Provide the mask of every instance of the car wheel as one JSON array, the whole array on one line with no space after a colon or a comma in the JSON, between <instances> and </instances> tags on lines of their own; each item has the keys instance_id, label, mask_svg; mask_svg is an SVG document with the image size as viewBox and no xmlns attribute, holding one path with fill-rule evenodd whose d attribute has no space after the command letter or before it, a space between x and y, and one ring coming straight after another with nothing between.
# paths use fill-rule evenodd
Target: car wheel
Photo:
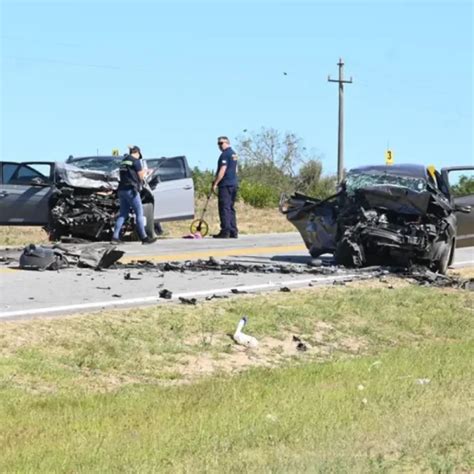
<instances>
[{"instance_id":1,"label":"car wheel","mask_svg":"<svg viewBox=\"0 0 474 474\"><path fill-rule=\"evenodd\" d=\"M156 235L163 235L164 231L162 226L160 222L161 221L155 220L154 223L154 228Z\"/></svg>"},{"instance_id":2,"label":"car wheel","mask_svg":"<svg viewBox=\"0 0 474 474\"><path fill-rule=\"evenodd\" d=\"M155 231L154 212L154 207L153 203L147 203L143 204L143 209L145 220L146 220L145 225L145 230L148 237L152 238L156 237Z\"/></svg>"},{"instance_id":3,"label":"car wheel","mask_svg":"<svg viewBox=\"0 0 474 474\"><path fill-rule=\"evenodd\" d=\"M454 239L449 242L440 242L439 244L443 246L440 252L440 257L433 263L432 268L435 271L441 274L446 274L449 265L452 252L454 243Z\"/></svg>"}]
</instances>

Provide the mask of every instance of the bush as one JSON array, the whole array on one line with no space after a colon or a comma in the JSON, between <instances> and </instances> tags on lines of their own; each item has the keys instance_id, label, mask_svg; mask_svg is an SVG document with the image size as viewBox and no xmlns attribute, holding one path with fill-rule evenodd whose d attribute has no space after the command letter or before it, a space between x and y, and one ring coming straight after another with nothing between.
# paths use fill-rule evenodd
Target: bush
<instances>
[{"instance_id":1,"label":"bush","mask_svg":"<svg viewBox=\"0 0 474 474\"><path fill-rule=\"evenodd\" d=\"M276 189L264 184L243 180L240 185L239 194L241 199L246 203L254 207L261 208L270 207L274 207L278 205L280 193Z\"/></svg>"},{"instance_id":2,"label":"bush","mask_svg":"<svg viewBox=\"0 0 474 474\"><path fill-rule=\"evenodd\" d=\"M207 197L211 189L212 183L215 175L212 171L208 170L200 170L197 166L192 170L193 182L194 180L195 195L198 197Z\"/></svg>"}]
</instances>

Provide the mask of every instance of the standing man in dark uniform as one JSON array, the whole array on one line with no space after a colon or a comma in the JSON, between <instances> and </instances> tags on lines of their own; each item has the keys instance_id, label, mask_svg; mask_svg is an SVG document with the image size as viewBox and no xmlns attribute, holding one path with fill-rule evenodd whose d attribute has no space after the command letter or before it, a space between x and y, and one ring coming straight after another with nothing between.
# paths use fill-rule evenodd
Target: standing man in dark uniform
<instances>
[{"instance_id":1,"label":"standing man in dark uniform","mask_svg":"<svg viewBox=\"0 0 474 474\"><path fill-rule=\"evenodd\" d=\"M217 171L212 187L212 192L218 191L218 203L221 229L219 233L213 236L215 238L238 238L238 233L235 209L234 205L236 200L238 187L237 168L237 163L238 157L231 147L229 139L225 135L218 138L218 146L221 152L218 162Z\"/></svg>"},{"instance_id":2,"label":"standing man in dark uniform","mask_svg":"<svg viewBox=\"0 0 474 474\"><path fill-rule=\"evenodd\" d=\"M145 170L143 166L142 155L139 146L131 146L129 149L129 154L124 156L120 166L120 179L118 189L118 195L120 203L120 209L119 216L116 222L112 239L112 243L119 243L120 233L122 227L129 215L130 209L134 210L136 221L136 230L143 244L147 244L155 242L158 239L147 236L144 223L143 207L140 194L145 176Z\"/></svg>"}]
</instances>

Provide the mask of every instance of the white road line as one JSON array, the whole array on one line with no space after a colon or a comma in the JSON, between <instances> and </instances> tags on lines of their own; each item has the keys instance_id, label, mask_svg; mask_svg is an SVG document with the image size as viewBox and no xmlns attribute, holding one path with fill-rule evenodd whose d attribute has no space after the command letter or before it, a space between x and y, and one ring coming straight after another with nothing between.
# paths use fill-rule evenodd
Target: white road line
<instances>
[{"instance_id":1,"label":"white road line","mask_svg":"<svg viewBox=\"0 0 474 474\"><path fill-rule=\"evenodd\" d=\"M454 263L449 266L451 267L456 267L466 265L474 265L474 260L467 260L469 261L454 262Z\"/></svg>"},{"instance_id":2,"label":"white road line","mask_svg":"<svg viewBox=\"0 0 474 474\"><path fill-rule=\"evenodd\" d=\"M104 309L112 307L137 305L141 306L148 303L162 303L168 301L163 299L158 296L151 296L149 297L132 298L121 300L114 300L58 306L54 306L23 310L0 312L0 319L27 316L33 316L50 314L55 313L69 313L77 311L100 309ZM232 288L247 292L261 290L290 286L303 285L311 283L317 283L338 281L352 279L356 277L360 279L371 276L370 272L365 274L348 274L337 276L333 276L315 277L297 280L290 280L278 282L243 286L238 286L180 293L174 293L172 299L175 300L180 298L201 297L231 293Z\"/></svg>"}]
</instances>

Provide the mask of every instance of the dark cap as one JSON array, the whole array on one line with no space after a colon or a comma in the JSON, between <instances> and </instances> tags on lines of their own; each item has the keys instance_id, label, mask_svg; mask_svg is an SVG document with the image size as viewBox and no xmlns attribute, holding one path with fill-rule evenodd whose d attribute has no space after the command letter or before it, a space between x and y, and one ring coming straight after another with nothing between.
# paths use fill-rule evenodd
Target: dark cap
<instances>
[{"instance_id":1,"label":"dark cap","mask_svg":"<svg viewBox=\"0 0 474 474\"><path fill-rule=\"evenodd\" d=\"M140 159L142 158L142 154L140 148L137 146L129 146L129 150L130 154L137 153L140 155Z\"/></svg>"}]
</instances>

